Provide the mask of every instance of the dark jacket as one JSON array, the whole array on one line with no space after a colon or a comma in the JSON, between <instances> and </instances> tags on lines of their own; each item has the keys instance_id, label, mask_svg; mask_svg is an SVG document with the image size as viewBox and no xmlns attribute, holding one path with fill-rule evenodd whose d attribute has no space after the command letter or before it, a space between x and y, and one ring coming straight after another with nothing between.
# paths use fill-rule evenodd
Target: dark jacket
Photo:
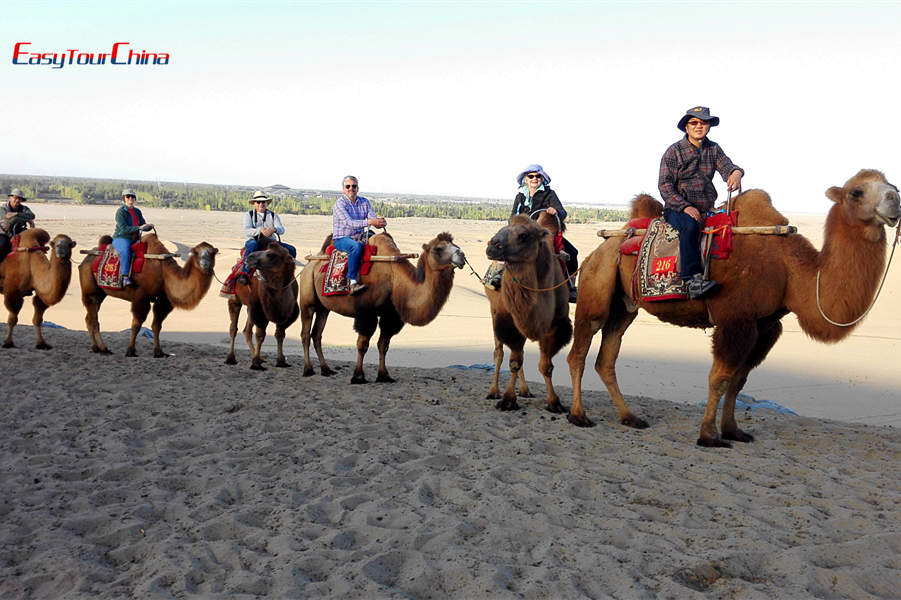
<instances>
[{"instance_id":1,"label":"dark jacket","mask_svg":"<svg viewBox=\"0 0 901 600\"><path fill-rule=\"evenodd\" d=\"M137 242L140 238L140 225L144 225L146 222L140 210L136 206L133 209L138 219L138 226L134 226L132 218L127 207L123 204L117 211L115 216L116 220L116 229L113 238L127 238Z\"/></svg>"},{"instance_id":2,"label":"dark jacket","mask_svg":"<svg viewBox=\"0 0 901 600\"><path fill-rule=\"evenodd\" d=\"M565 219L567 214L556 194L549 186L545 185L543 190L539 190L532 199L532 204L531 208L525 205L526 199L523 193L518 193L514 201L511 217L520 214L524 213L528 215L538 210L553 207L557 212L561 221Z\"/></svg>"},{"instance_id":3,"label":"dark jacket","mask_svg":"<svg viewBox=\"0 0 901 600\"><path fill-rule=\"evenodd\" d=\"M28 208L20 202L17 208L13 209L8 201L0 206L0 233L11 237L16 233L24 229L27 223L35 219L34 213ZM17 213L12 217L7 219L6 214L9 212Z\"/></svg>"}]
</instances>

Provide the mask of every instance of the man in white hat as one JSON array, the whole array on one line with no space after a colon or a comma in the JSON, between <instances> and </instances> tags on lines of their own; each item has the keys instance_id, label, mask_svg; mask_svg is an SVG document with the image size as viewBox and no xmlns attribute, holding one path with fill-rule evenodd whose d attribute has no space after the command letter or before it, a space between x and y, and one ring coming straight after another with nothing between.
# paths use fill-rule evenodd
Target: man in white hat
<instances>
[{"instance_id":1,"label":"man in white hat","mask_svg":"<svg viewBox=\"0 0 901 600\"><path fill-rule=\"evenodd\" d=\"M11 238L28 227L34 227L35 214L23 204L27 199L21 189L13 188L8 195L9 200L0 207L0 261L4 260L11 248Z\"/></svg>"},{"instance_id":2,"label":"man in white hat","mask_svg":"<svg viewBox=\"0 0 901 600\"><path fill-rule=\"evenodd\" d=\"M677 128L685 132L685 136L667 149L661 160L658 183L658 188L665 204L664 217L669 224L679 231L680 243L681 278L687 282L690 299L701 299L714 294L720 287L718 283L704 278L699 242L706 215L714 206L717 196L717 192L712 182L713 175L718 172L726 183L729 191L739 190L744 170L732 163L719 145L707 138L710 128L719 124L720 118L710 115L709 107L697 106L687 110L677 124Z\"/></svg>"},{"instance_id":3,"label":"man in white hat","mask_svg":"<svg viewBox=\"0 0 901 600\"><path fill-rule=\"evenodd\" d=\"M253 252L258 250L270 241L275 241L285 248L292 257L296 258L296 247L282 242L277 237L285 233L285 229L279 217L275 212L268 209L268 205L271 200L263 191L255 191L251 200L254 207L243 216L243 229L246 237L244 256L245 261L237 281L244 284L249 284L249 270L246 264L246 258Z\"/></svg>"}]
</instances>

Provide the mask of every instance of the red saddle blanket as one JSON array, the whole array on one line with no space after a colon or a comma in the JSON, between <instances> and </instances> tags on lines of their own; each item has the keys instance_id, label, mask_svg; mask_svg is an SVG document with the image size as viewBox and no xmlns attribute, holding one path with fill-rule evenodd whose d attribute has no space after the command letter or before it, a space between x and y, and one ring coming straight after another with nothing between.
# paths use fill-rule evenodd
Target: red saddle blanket
<instances>
[{"instance_id":1,"label":"red saddle blanket","mask_svg":"<svg viewBox=\"0 0 901 600\"><path fill-rule=\"evenodd\" d=\"M92 269L99 287L109 289L122 289L122 275L120 271L120 261L119 256L112 244L105 244L98 247L102 254L95 258L92 264ZM141 273L144 265L147 246L146 242L137 242L131 246L132 257L132 264L131 273Z\"/></svg>"},{"instance_id":2,"label":"red saddle blanket","mask_svg":"<svg viewBox=\"0 0 901 600\"><path fill-rule=\"evenodd\" d=\"M320 269L320 272L325 273L321 292L323 296L344 295L349 294L349 287L346 276L347 272L347 253L336 249L331 244L325 251L330 257ZM376 249L371 244L365 244L363 250L360 271L361 276L368 274L372 266L371 257Z\"/></svg>"},{"instance_id":3,"label":"red saddle blanket","mask_svg":"<svg viewBox=\"0 0 901 600\"><path fill-rule=\"evenodd\" d=\"M230 298L235 295L236 291L237 278L239 275L243 265L244 260L245 248L241 248L239 258L224 281L219 293L221 297ZM250 272L250 276L253 276L256 270L251 268Z\"/></svg>"}]
</instances>

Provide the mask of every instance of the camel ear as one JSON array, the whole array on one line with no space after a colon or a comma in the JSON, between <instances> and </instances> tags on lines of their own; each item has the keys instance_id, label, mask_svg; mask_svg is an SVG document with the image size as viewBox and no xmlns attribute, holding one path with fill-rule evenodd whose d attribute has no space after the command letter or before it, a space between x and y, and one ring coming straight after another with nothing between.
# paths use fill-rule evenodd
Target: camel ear
<instances>
[{"instance_id":1,"label":"camel ear","mask_svg":"<svg viewBox=\"0 0 901 600\"><path fill-rule=\"evenodd\" d=\"M428 245L424 243L423 245L422 243L422 249L423 251L427 251L428 249Z\"/></svg>"},{"instance_id":2,"label":"camel ear","mask_svg":"<svg viewBox=\"0 0 901 600\"><path fill-rule=\"evenodd\" d=\"M833 186L826 191L826 196L834 202L839 203L843 200L844 196L844 192L843 188Z\"/></svg>"},{"instance_id":3,"label":"camel ear","mask_svg":"<svg viewBox=\"0 0 901 600\"><path fill-rule=\"evenodd\" d=\"M75 240L72 240L72 242L71 247L75 247L77 245Z\"/></svg>"}]
</instances>

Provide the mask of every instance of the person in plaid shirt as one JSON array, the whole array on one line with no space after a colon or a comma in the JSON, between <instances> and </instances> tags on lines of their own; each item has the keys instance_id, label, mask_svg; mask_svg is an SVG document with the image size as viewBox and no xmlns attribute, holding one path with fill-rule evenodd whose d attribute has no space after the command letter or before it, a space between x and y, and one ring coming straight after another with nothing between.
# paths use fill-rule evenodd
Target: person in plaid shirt
<instances>
[{"instance_id":1,"label":"person in plaid shirt","mask_svg":"<svg viewBox=\"0 0 901 600\"><path fill-rule=\"evenodd\" d=\"M658 182L658 188L664 201L664 219L679 232L680 242L681 278L687 282L690 299L698 299L713 295L720 287L716 281L704 279L699 243L706 213L712 209L717 197L717 192L712 182L713 173L718 172L726 182L728 191L739 190L744 171L733 163L719 145L706 138L710 128L719 124L719 118L710 115L709 107L698 106L687 110L676 126L687 134L668 148L661 159Z\"/></svg>"},{"instance_id":2,"label":"person in plaid shirt","mask_svg":"<svg viewBox=\"0 0 901 600\"><path fill-rule=\"evenodd\" d=\"M337 249L348 253L347 277L351 295L355 295L365 290L367 286L358 282L363 246L366 242L364 238L367 226L384 228L388 222L382 217L376 216L368 199L358 196L359 183L355 176L349 175L342 180L343 195L335 202L333 209L333 245Z\"/></svg>"}]
</instances>

